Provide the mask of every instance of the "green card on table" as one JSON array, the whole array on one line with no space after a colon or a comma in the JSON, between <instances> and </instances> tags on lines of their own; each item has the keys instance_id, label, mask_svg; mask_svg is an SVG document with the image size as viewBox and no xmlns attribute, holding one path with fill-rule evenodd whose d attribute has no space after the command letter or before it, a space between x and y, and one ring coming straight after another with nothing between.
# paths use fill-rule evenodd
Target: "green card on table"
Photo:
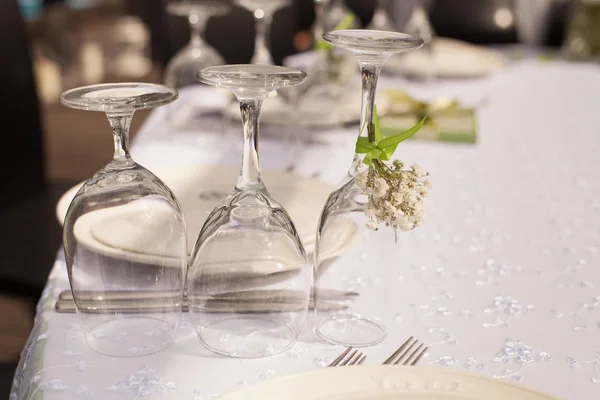
<instances>
[{"instance_id":1,"label":"green card on table","mask_svg":"<svg viewBox=\"0 0 600 400\"><path fill-rule=\"evenodd\" d=\"M380 125L382 133L386 136L409 129L417 123L424 115L428 116L426 124L412 137L418 139L465 143L476 143L477 134L475 110L462 107L454 100L442 99L427 103L420 102L413 99L401 90L388 90L383 92L391 102L389 112L380 118Z\"/></svg>"}]
</instances>

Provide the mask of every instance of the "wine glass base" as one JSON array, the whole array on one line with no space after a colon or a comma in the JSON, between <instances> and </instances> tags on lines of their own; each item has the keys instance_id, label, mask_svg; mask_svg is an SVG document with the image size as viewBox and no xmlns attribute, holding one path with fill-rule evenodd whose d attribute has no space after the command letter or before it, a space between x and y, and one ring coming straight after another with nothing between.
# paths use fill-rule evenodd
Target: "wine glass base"
<instances>
[{"instance_id":1,"label":"wine glass base","mask_svg":"<svg viewBox=\"0 0 600 400\"><path fill-rule=\"evenodd\" d=\"M198 333L200 341L204 346L213 352L222 355L237 358L257 358L273 356L281 353L292 347L296 341L297 334L290 326L271 320L266 320L260 317L244 316L226 319L209 324L199 328Z\"/></svg>"},{"instance_id":2,"label":"wine glass base","mask_svg":"<svg viewBox=\"0 0 600 400\"><path fill-rule=\"evenodd\" d=\"M306 79L306 73L296 69L278 66L266 65L225 65L221 66L210 67L198 72L198 79L203 83L229 89L235 93L241 90L243 93L257 91L262 94L279 89L300 84ZM257 98L264 98L264 96L253 96Z\"/></svg>"},{"instance_id":3,"label":"wine glass base","mask_svg":"<svg viewBox=\"0 0 600 400\"><path fill-rule=\"evenodd\" d=\"M103 322L95 326L85 333L85 339L88 346L93 350L101 354L114 357L138 357L156 353L168 347L173 343L173 339L175 335L173 324L159 318L147 317L124 317Z\"/></svg>"},{"instance_id":4,"label":"wine glass base","mask_svg":"<svg viewBox=\"0 0 600 400\"><path fill-rule=\"evenodd\" d=\"M178 92L171 88L165 86L147 83L108 83L80 87L69 90L63 93L60 98L62 103L68 107L81 110L98 111L109 113L131 112L136 110L153 108L170 103L178 97Z\"/></svg>"},{"instance_id":5,"label":"wine glass base","mask_svg":"<svg viewBox=\"0 0 600 400\"><path fill-rule=\"evenodd\" d=\"M338 314L322 321L315 329L315 333L320 337L330 343L347 346L360 347L368 347L379 343L383 341L387 334L386 328L378 322L368 318L359 317L352 315Z\"/></svg>"}]
</instances>

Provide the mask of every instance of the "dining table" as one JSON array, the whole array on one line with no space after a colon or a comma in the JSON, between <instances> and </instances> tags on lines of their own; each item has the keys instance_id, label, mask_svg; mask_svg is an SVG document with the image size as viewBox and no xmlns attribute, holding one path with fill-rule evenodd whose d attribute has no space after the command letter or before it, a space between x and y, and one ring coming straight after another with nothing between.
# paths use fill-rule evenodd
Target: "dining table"
<instances>
[{"instance_id":1,"label":"dining table","mask_svg":"<svg viewBox=\"0 0 600 400\"><path fill-rule=\"evenodd\" d=\"M380 364L411 335L430 347L418 365L458 370L522 384L566 400L598 400L600 395L600 114L595 98L600 96L600 67L596 64L525 56L488 75L469 79L441 79L425 83L384 74L378 89L401 88L416 98L427 100L446 95L475 110L477 136L474 144L412 139L401 143L396 154L409 165L417 162L429 171L434 186L425 202L426 217L422 226L410 232L399 232L396 257L384 260L392 271L392 279L375 279L365 266L363 285L391 285L402 300L373 306L372 314L385 323L389 332L382 343L359 350L368 356L364 364ZM222 357L209 352L200 343L186 313L182 317L178 338L171 348L143 357L116 358L98 354L87 347L76 315L55 312L55 304L60 292L70 289L62 248L58 254L37 308L35 324L15 373L10 400L91 398L110 399L208 399L256 382L299 372L325 368L345 347L323 342L313 331L315 317L310 314L296 344L284 353L267 358L243 359ZM155 172L167 166L239 165L242 144L241 124L224 122L219 113L209 112L190 129L171 129L177 106L193 100L210 111L222 106L223 92L200 85L181 91L181 100L152 112L136 136L130 149L135 160ZM286 127L269 126L264 122L260 140L262 168L317 178L334 186L341 181L352 162L358 124L304 130L296 136ZM356 76L356 95L360 96L359 80Z\"/></svg>"}]
</instances>

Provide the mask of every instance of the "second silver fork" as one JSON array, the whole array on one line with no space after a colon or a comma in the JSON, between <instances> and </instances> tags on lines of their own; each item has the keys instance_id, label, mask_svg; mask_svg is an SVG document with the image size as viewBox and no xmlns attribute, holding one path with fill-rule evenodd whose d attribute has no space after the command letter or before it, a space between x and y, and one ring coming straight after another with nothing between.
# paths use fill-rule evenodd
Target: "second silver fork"
<instances>
[{"instance_id":1,"label":"second silver fork","mask_svg":"<svg viewBox=\"0 0 600 400\"><path fill-rule=\"evenodd\" d=\"M382 363L385 365L408 365L415 366L418 362L428 350L428 347L422 343L413 351L414 346L419 343L418 339L413 341L414 338L412 336L407 340L389 357Z\"/></svg>"}]
</instances>

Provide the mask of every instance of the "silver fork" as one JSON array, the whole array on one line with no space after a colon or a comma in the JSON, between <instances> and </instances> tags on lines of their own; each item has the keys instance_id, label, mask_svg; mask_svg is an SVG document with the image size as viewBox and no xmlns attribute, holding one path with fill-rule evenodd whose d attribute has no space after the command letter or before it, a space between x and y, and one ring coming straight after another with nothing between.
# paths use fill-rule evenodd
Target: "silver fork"
<instances>
[{"instance_id":1,"label":"silver fork","mask_svg":"<svg viewBox=\"0 0 600 400\"><path fill-rule=\"evenodd\" d=\"M354 347L350 346L328 365L328 367L344 366L349 365L359 365L363 363L367 357L357 350L352 351Z\"/></svg>"},{"instance_id":2,"label":"silver fork","mask_svg":"<svg viewBox=\"0 0 600 400\"><path fill-rule=\"evenodd\" d=\"M411 350L420 342L412 337L407 340L387 359L383 363L383 365L408 365L415 366L418 362L427 351L429 348L422 343L413 351Z\"/></svg>"}]
</instances>

